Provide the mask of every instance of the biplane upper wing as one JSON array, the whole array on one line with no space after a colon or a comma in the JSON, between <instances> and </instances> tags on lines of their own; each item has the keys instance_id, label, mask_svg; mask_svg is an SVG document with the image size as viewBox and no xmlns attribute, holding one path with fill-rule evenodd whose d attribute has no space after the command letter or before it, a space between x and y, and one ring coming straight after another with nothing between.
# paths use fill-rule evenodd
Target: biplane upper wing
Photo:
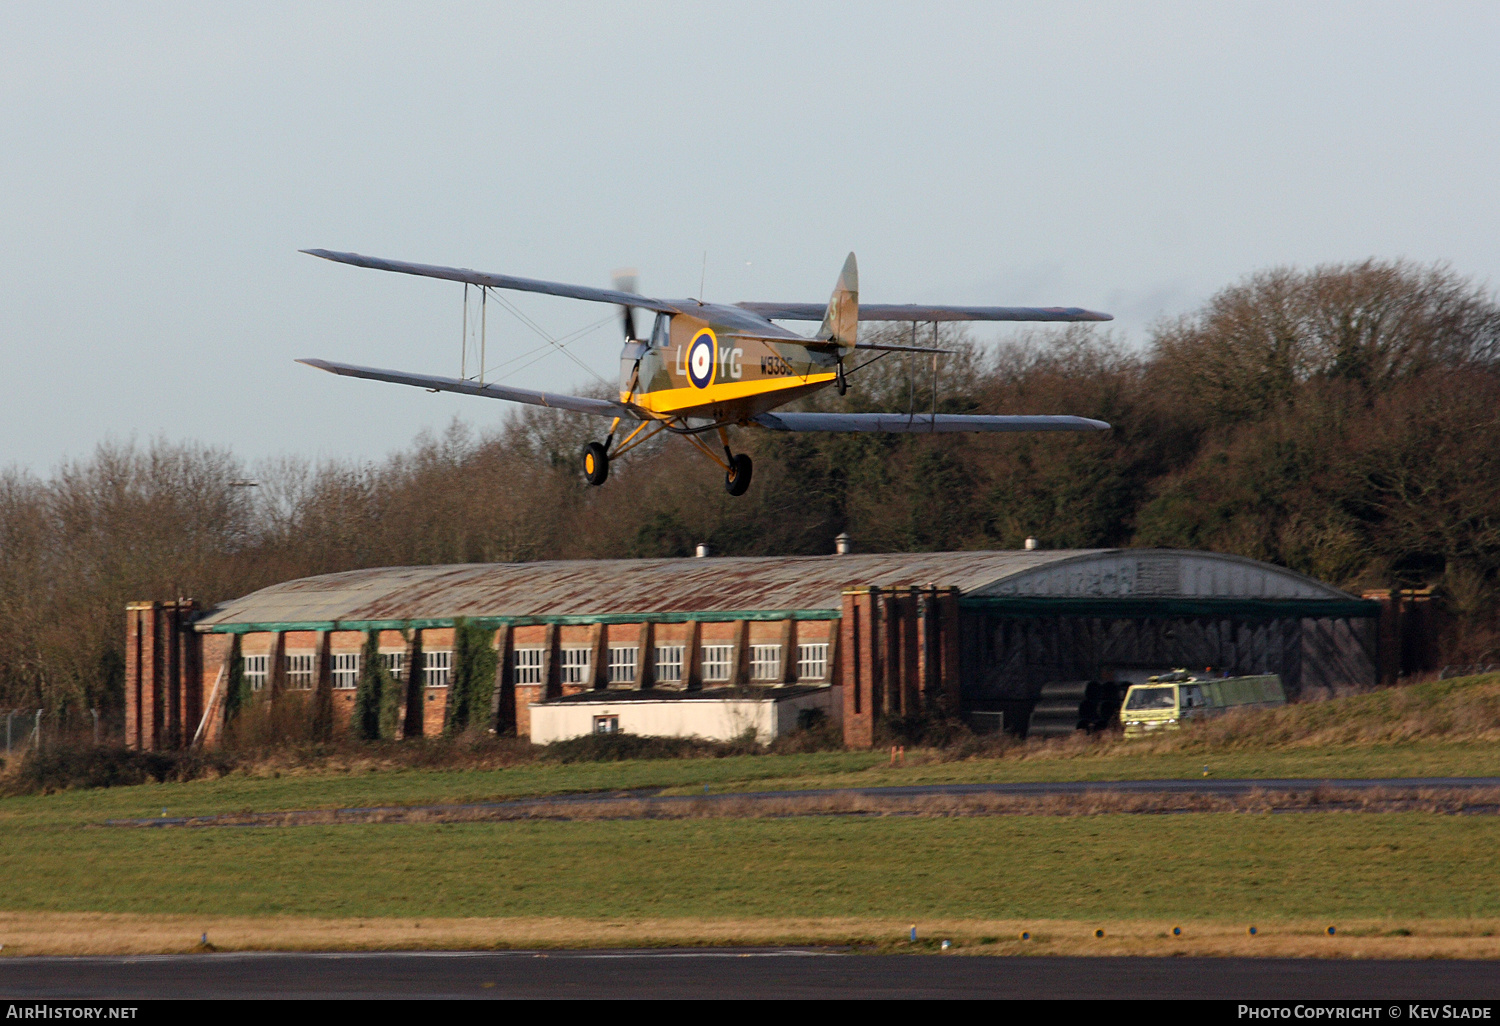
<instances>
[{"instance_id":1,"label":"biplane upper wing","mask_svg":"<svg viewBox=\"0 0 1500 1026\"><path fill-rule=\"evenodd\" d=\"M872 413L818 413L777 412L760 414L751 423L771 430L801 432L821 431L828 432L937 433L971 432L1100 431L1109 430L1111 425L1102 421L1076 416L1056 415L991 415Z\"/></svg>"},{"instance_id":2,"label":"biplane upper wing","mask_svg":"<svg viewBox=\"0 0 1500 1026\"><path fill-rule=\"evenodd\" d=\"M1112 315L1075 307L1002 307L980 306L942 306L911 304L861 304L858 309L858 319L864 321L927 322L940 321L1031 321L1040 322L1111 321ZM741 302L739 307L771 320L798 320L819 321L825 316L826 304L792 303Z\"/></svg>"},{"instance_id":3,"label":"biplane upper wing","mask_svg":"<svg viewBox=\"0 0 1500 1026\"><path fill-rule=\"evenodd\" d=\"M547 294L588 301L607 303L669 313L677 312L679 307L661 300L615 290L547 281L455 268L399 261L320 249L308 249L301 252L332 261L363 267L448 280L489 287Z\"/></svg>"},{"instance_id":4,"label":"biplane upper wing","mask_svg":"<svg viewBox=\"0 0 1500 1026\"><path fill-rule=\"evenodd\" d=\"M435 391L455 392L608 417L637 416L632 408L616 401L544 392L495 384L483 384L473 381L351 365L318 359L301 359L297 362L341 375L411 385Z\"/></svg>"}]
</instances>

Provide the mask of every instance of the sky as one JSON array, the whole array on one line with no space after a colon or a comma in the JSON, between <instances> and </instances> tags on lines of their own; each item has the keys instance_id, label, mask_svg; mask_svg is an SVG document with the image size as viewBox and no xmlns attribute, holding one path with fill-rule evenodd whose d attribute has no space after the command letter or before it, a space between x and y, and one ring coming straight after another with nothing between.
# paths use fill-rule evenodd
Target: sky
<instances>
[{"instance_id":1,"label":"sky","mask_svg":"<svg viewBox=\"0 0 1500 1026\"><path fill-rule=\"evenodd\" d=\"M607 3L523 4L88 4L11 2L0 7L0 464L44 473L105 441L196 440L259 456L376 460L456 418L479 430L501 422L505 403L331 376L292 362L307 356L456 376L460 368L462 285L331 264L296 252L314 246L598 286L622 266L638 267L644 294L823 303L849 250L858 253L862 301L1084 306L1116 314L1112 330L1140 345L1154 322L1192 311L1217 290L1261 268L1380 258L1442 261L1489 288L1500 284L1500 4L1356 3ZM487 313L487 357L509 384L560 391L589 385L588 375L540 339L518 319L493 306ZM556 337L601 321L607 307L513 293L506 298ZM617 377L619 325L609 319L569 347L606 380Z\"/></svg>"}]
</instances>

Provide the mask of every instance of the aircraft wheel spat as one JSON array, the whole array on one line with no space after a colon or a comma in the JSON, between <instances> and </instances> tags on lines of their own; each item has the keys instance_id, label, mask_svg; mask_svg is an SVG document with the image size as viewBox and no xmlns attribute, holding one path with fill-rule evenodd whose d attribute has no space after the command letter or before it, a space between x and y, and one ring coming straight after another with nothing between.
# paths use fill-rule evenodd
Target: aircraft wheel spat
<instances>
[{"instance_id":1,"label":"aircraft wheel spat","mask_svg":"<svg viewBox=\"0 0 1500 1026\"><path fill-rule=\"evenodd\" d=\"M590 442L585 446L583 454L583 466L587 482L591 485L596 486L601 485L607 480L609 468L609 460L607 452L602 444L595 442Z\"/></svg>"},{"instance_id":2,"label":"aircraft wheel spat","mask_svg":"<svg viewBox=\"0 0 1500 1026\"><path fill-rule=\"evenodd\" d=\"M730 461L730 467L726 475L725 485L728 493L734 496L744 495L750 484L753 469L752 460L748 454L740 453L732 457Z\"/></svg>"},{"instance_id":3,"label":"aircraft wheel spat","mask_svg":"<svg viewBox=\"0 0 1500 1026\"><path fill-rule=\"evenodd\" d=\"M713 380L716 360L716 338L710 330L704 329L691 342L687 357L687 369L689 378L693 386L701 389L709 386Z\"/></svg>"}]
</instances>

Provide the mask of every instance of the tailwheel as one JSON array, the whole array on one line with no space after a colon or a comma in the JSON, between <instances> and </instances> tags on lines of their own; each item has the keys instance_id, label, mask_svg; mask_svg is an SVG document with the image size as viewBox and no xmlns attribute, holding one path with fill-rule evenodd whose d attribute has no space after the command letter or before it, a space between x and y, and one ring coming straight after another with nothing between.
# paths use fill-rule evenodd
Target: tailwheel
<instances>
[{"instance_id":1,"label":"tailwheel","mask_svg":"<svg viewBox=\"0 0 1500 1026\"><path fill-rule=\"evenodd\" d=\"M753 468L752 461L748 454L741 453L731 457L725 480L726 489L730 495L737 496L743 495L747 491L751 481Z\"/></svg>"},{"instance_id":2,"label":"tailwheel","mask_svg":"<svg viewBox=\"0 0 1500 1026\"><path fill-rule=\"evenodd\" d=\"M590 442L583 449L583 466L587 483L593 486L603 485L607 479L609 470L609 458L605 446L596 442Z\"/></svg>"},{"instance_id":3,"label":"tailwheel","mask_svg":"<svg viewBox=\"0 0 1500 1026\"><path fill-rule=\"evenodd\" d=\"M837 363L836 372L836 390L840 396L844 396L848 390L848 385L844 365L841 358Z\"/></svg>"}]
</instances>

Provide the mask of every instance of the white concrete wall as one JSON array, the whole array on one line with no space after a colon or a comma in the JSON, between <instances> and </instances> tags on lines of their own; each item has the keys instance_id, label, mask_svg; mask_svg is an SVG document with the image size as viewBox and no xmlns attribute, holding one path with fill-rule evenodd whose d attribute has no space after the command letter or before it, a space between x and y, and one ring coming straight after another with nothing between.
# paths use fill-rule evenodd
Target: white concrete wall
<instances>
[{"instance_id":1,"label":"white concrete wall","mask_svg":"<svg viewBox=\"0 0 1500 1026\"><path fill-rule=\"evenodd\" d=\"M779 700L711 697L650 701L611 701L607 693L594 702L530 703L532 743L544 744L593 732L595 716L617 716L621 732L647 736L695 736L710 740L731 740L754 728L758 740L764 743L796 729L799 711L819 708L835 724L841 719L837 688L826 688L813 693Z\"/></svg>"}]
</instances>

